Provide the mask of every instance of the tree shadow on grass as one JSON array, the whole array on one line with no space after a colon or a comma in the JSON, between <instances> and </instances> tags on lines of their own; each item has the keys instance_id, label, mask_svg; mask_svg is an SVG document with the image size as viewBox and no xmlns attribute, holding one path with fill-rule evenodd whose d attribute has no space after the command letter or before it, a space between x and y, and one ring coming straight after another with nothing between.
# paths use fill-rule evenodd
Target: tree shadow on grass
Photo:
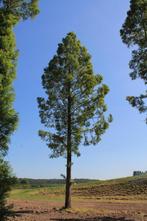
<instances>
[{"instance_id":1,"label":"tree shadow on grass","mask_svg":"<svg viewBox=\"0 0 147 221\"><path fill-rule=\"evenodd\" d=\"M7 220L9 215L12 211L13 205L12 204L8 206L3 204L1 208L0 206L0 221L6 221Z\"/></svg>"},{"instance_id":2,"label":"tree shadow on grass","mask_svg":"<svg viewBox=\"0 0 147 221\"><path fill-rule=\"evenodd\" d=\"M1 218L0 216L0 221L7 221L9 217L10 218L13 217L11 218L18 217L22 217L23 214L32 214L33 212L33 210L19 210L21 211L17 210L19 211L17 211L9 210L5 211L5 214L4 212Z\"/></svg>"},{"instance_id":3,"label":"tree shadow on grass","mask_svg":"<svg viewBox=\"0 0 147 221\"><path fill-rule=\"evenodd\" d=\"M76 218L50 218L50 220L55 221L136 221L133 219L129 219L124 217L120 217L116 218L108 216L98 216L100 217L86 218L78 218L80 219ZM8 217L10 218L11 217L20 217L24 214L32 214L35 212L32 210L22 210L18 211L8 211L8 212L4 218L4 219L1 220L0 218L0 221L7 221Z\"/></svg>"},{"instance_id":4,"label":"tree shadow on grass","mask_svg":"<svg viewBox=\"0 0 147 221\"><path fill-rule=\"evenodd\" d=\"M85 218L52 218L49 220L60 221L135 221L134 219L130 219L125 217L119 217L115 218L117 217L106 216L102 215L104 216L99 216L88 218L89 217ZM64 206L63 208L61 208L58 210L56 211L63 211L65 210Z\"/></svg>"},{"instance_id":5,"label":"tree shadow on grass","mask_svg":"<svg viewBox=\"0 0 147 221\"><path fill-rule=\"evenodd\" d=\"M64 219L56 219L54 218L49 220L60 221L136 221L133 219L127 219L124 217L117 218L111 217L94 217L92 218L85 218L73 219L75 218L67 219L62 218Z\"/></svg>"},{"instance_id":6,"label":"tree shadow on grass","mask_svg":"<svg viewBox=\"0 0 147 221\"><path fill-rule=\"evenodd\" d=\"M129 219L124 217L120 217L116 218L108 216L97 216L99 217L87 218L50 218L50 220L55 221L136 221L133 219ZM6 221L9 219L7 218L14 217L12 218L16 217L20 217L20 220L24 213L25 214L34 214L34 210L19 210L15 211L11 209L9 209L9 211L8 209L2 219L1 218L0 216L0 221ZM38 215L41 213L36 212L36 215Z\"/></svg>"}]
</instances>

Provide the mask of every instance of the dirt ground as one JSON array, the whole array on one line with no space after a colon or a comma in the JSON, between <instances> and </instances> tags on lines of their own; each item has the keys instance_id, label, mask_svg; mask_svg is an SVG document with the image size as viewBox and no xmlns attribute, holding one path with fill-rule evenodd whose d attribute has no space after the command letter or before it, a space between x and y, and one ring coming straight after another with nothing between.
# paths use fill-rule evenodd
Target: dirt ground
<instances>
[{"instance_id":1,"label":"dirt ground","mask_svg":"<svg viewBox=\"0 0 147 221\"><path fill-rule=\"evenodd\" d=\"M72 221L77 220L85 220L90 221L94 220L103 221L141 221L147 221L147 202L142 201L130 202L113 202L93 200L83 200L73 201L73 209L67 210L62 209L64 203L58 202L32 201L16 200L12 200L8 203L14 205L13 212L8 220L11 221L47 221L52 220L59 221L68 220Z\"/></svg>"}]
</instances>

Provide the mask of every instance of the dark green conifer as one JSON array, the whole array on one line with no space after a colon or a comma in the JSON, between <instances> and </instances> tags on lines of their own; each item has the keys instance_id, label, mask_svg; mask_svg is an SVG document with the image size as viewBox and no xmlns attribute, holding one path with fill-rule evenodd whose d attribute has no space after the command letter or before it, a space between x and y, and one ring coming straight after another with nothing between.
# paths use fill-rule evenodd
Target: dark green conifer
<instances>
[{"instance_id":1,"label":"dark green conifer","mask_svg":"<svg viewBox=\"0 0 147 221\"><path fill-rule=\"evenodd\" d=\"M112 119L111 114L107 119L103 114L107 111L107 107L104 101L105 97L109 91L108 85L102 84L103 79L101 75L95 75L93 72L93 68L91 62L91 57L85 47L81 46L81 44L74 33L69 33L58 46L57 53L49 63L42 76L42 84L46 94L46 98L38 97L39 112L42 124L48 129L47 131L41 130L39 132L40 137L47 143L47 145L52 151L51 157L65 156L67 160L66 183L66 187L65 208L71 207L71 178L72 156L74 154L78 156L80 155L79 148L80 143L82 142L86 145L95 145L101 140L101 136L107 129Z\"/></svg>"},{"instance_id":2,"label":"dark green conifer","mask_svg":"<svg viewBox=\"0 0 147 221\"><path fill-rule=\"evenodd\" d=\"M134 50L132 52L132 59L129 64L129 66L132 71L129 76L134 80L138 78L142 79L146 87L147 83L147 0L131 0L130 3L130 8L127 14L127 17L120 31L121 36L122 40L128 47L133 46ZM127 99L133 107L136 107L140 112L141 113L147 113L147 89L144 93L138 96L128 96ZM147 122L147 116L146 118L146 124Z\"/></svg>"},{"instance_id":3,"label":"dark green conifer","mask_svg":"<svg viewBox=\"0 0 147 221\"><path fill-rule=\"evenodd\" d=\"M30 17L36 16L38 12L38 0L0 0L0 221L4 220L6 216L6 206L5 202L7 194L14 180L11 176L10 168L7 162L2 158L7 152L9 144L10 137L15 130L17 125L18 120L18 116L13 106L15 96L13 88L13 82L16 77L16 69L18 52L16 49L15 36L13 31L14 27L19 21L24 20Z\"/></svg>"},{"instance_id":4,"label":"dark green conifer","mask_svg":"<svg viewBox=\"0 0 147 221\"><path fill-rule=\"evenodd\" d=\"M11 134L13 133L16 128L18 120L18 116L14 109L13 104L15 97L13 87L13 82L16 77L16 69L18 52L16 49L15 36L13 30L14 26L20 21L28 18L37 15L38 11L38 0L0 0L0 152L4 154L7 152Z\"/></svg>"}]
</instances>

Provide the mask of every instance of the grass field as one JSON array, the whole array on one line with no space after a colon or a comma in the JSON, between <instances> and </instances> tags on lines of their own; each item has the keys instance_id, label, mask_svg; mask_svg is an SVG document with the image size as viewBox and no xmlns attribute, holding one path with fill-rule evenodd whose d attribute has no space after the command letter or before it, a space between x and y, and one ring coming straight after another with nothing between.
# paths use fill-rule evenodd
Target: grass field
<instances>
[{"instance_id":1,"label":"grass field","mask_svg":"<svg viewBox=\"0 0 147 221\"><path fill-rule=\"evenodd\" d=\"M79 184L73 183L72 193L73 191L73 198L88 198L92 199L93 198L100 199L104 198L105 199L107 198L112 199L110 198L118 199L143 200L147 200L147 176L141 176L137 177L130 177L118 179L102 181L95 181L83 183L77 183ZM62 200L64 193L65 188L64 184L50 184L49 186L40 188L41 187L35 188L33 188L21 189L21 185L19 189L13 189L10 194L9 198L11 199L32 200Z\"/></svg>"},{"instance_id":2,"label":"grass field","mask_svg":"<svg viewBox=\"0 0 147 221\"><path fill-rule=\"evenodd\" d=\"M48 201L57 200L61 200L63 199L64 189L64 185L52 185L48 187L37 188L21 189L13 189L10 194L9 197L10 199L17 200L50 200Z\"/></svg>"}]
</instances>

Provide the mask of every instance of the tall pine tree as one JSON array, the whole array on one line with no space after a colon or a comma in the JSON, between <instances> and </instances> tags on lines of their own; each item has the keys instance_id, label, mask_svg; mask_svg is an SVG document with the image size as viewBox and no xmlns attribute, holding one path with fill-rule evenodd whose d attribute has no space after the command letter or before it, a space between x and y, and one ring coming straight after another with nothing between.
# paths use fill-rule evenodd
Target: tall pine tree
<instances>
[{"instance_id":1,"label":"tall pine tree","mask_svg":"<svg viewBox=\"0 0 147 221\"><path fill-rule=\"evenodd\" d=\"M17 59L18 53L16 49L15 37L13 31L14 26L20 21L28 18L37 15L38 11L38 0L0 0L0 152L4 154L7 152L11 134L13 133L16 128L17 124L18 118L17 114L14 109L13 106L14 97L13 82L16 76L16 69Z\"/></svg>"},{"instance_id":2,"label":"tall pine tree","mask_svg":"<svg viewBox=\"0 0 147 221\"><path fill-rule=\"evenodd\" d=\"M13 182L11 175L10 168L7 162L4 161L3 157L7 152L9 144L11 134L13 133L16 128L18 120L18 116L13 107L14 98L15 98L13 87L13 82L16 76L16 69L17 59L18 53L16 49L15 38L13 31L14 26L20 21L28 18L37 15L38 11L38 0L0 0L0 220L5 220L5 212L6 207L5 202L7 194Z\"/></svg>"},{"instance_id":3,"label":"tall pine tree","mask_svg":"<svg viewBox=\"0 0 147 221\"><path fill-rule=\"evenodd\" d=\"M130 9L127 14L127 17L120 31L121 36L122 40L128 47L132 46L136 46L133 48L135 48L132 52L132 59L129 64L129 66L132 71L129 76L134 80L138 78L142 79L146 87L147 83L147 0L131 0L130 3ZM128 96L127 99L133 107L136 107L140 112L141 113L146 113L147 115L147 89L144 93L138 96ZM146 118L146 124L147 122L147 116Z\"/></svg>"},{"instance_id":4,"label":"tall pine tree","mask_svg":"<svg viewBox=\"0 0 147 221\"><path fill-rule=\"evenodd\" d=\"M47 131L41 130L39 132L40 137L45 141L47 145L52 151L51 157L65 156L67 160L66 169L66 185L65 204L65 208L71 208L71 179L72 157L73 154L80 156L79 145L82 141L86 145L95 145L101 140L101 136L107 129L112 119L111 114L107 120L103 114L107 111L107 107L104 101L105 97L109 91L109 87L102 83L103 79L101 75L95 75L93 72L93 68L91 62L91 57L85 47L81 46L81 44L74 33L69 33L58 46L57 53L49 63L47 68L44 69L44 73L42 76L42 84L46 94L46 98L38 97L39 112L42 124L48 129Z\"/></svg>"}]
</instances>

